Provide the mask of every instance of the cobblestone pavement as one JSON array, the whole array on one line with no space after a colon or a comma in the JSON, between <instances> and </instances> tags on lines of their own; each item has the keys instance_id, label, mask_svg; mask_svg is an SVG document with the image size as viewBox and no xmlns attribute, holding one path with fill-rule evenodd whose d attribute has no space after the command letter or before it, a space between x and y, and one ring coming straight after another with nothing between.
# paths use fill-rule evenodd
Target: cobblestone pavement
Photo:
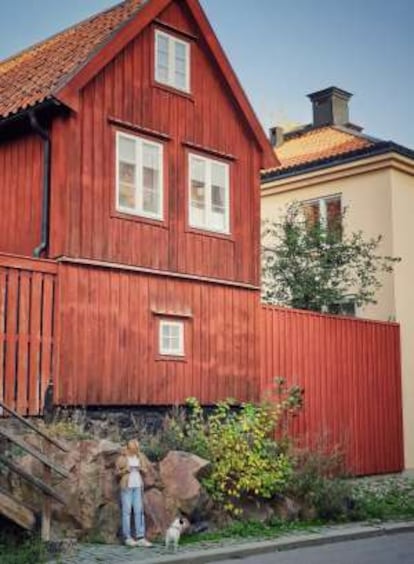
<instances>
[{"instance_id":1,"label":"cobblestone pavement","mask_svg":"<svg viewBox=\"0 0 414 564\"><path fill-rule=\"evenodd\" d=\"M296 531L271 539L246 538L242 539L226 539L216 542L198 542L194 544L180 546L176 560L172 551L167 551L162 543L156 543L152 548L128 547L121 545L83 544L75 546L73 554L49 560L50 564L97 564L166 563L174 560L188 563L199 562L216 562L225 560L229 558L254 562L262 552L272 552L274 557L276 550L286 550L298 553L295 549L305 550L306 546L323 545L335 542L352 541L359 538L373 537L373 543L378 536L411 532L412 537L406 536L412 543L414 539L414 522L410 521L405 523L401 522L379 524L348 524L319 527L300 531ZM412 559L383 561L387 564L392 564L396 562L411 564L414 560L414 554ZM342 561L326 560L327 564L343 564ZM354 559L358 564L366 561ZM263 558L263 563L270 562L267 558ZM389 541L388 546L392 545L394 541ZM371 564L371 559L366 562ZM383 560L377 563L382 564Z\"/></svg>"},{"instance_id":2,"label":"cobblestone pavement","mask_svg":"<svg viewBox=\"0 0 414 564\"><path fill-rule=\"evenodd\" d=\"M174 552L165 549L164 545L156 543L152 548L128 547L121 545L83 544L77 546L73 555L51 560L49 564L123 564L151 562L155 559L162 561L164 558L173 556ZM200 542L195 545L188 545L180 546L177 555L188 555L196 551L211 548L218 548L221 546L237 545L244 544L239 540L230 540L224 543L222 542L208 542L204 543Z\"/></svg>"}]
</instances>

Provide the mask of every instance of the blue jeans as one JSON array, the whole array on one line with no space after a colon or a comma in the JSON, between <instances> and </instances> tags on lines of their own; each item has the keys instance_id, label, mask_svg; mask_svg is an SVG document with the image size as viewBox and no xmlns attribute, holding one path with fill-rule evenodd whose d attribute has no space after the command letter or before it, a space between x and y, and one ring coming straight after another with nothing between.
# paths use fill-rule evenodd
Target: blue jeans
<instances>
[{"instance_id":1,"label":"blue jeans","mask_svg":"<svg viewBox=\"0 0 414 564\"><path fill-rule=\"evenodd\" d=\"M137 538L141 538L145 536L145 524L144 517L142 488L123 488L121 491L122 526L122 531L124 539L131 538L131 511L133 510L134 517L135 531Z\"/></svg>"}]
</instances>

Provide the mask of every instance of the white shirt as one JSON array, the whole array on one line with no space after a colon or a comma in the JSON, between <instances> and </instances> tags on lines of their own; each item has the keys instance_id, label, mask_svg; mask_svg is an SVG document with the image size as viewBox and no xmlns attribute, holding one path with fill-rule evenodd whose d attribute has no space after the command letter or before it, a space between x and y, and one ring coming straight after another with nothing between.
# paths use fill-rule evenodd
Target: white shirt
<instances>
[{"instance_id":1,"label":"white shirt","mask_svg":"<svg viewBox=\"0 0 414 564\"><path fill-rule=\"evenodd\" d=\"M142 488L142 479L141 475L139 471L140 466L140 461L138 457L134 455L135 456L128 456L128 462L130 474L129 473L128 486L130 488Z\"/></svg>"}]
</instances>

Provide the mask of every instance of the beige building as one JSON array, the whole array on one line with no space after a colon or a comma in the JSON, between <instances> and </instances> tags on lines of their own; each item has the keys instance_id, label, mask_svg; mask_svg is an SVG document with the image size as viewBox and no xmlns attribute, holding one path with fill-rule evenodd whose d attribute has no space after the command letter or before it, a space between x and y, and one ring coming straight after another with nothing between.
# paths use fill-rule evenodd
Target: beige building
<instances>
[{"instance_id":1,"label":"beige building","mask_svg":"<svg viewBox=\"0 0 414 564\"><path fill-rule=\"evenodd\" d=\"M377 296L378 303L357 310L355 314L362 317L381 320L396 320L401 324L401 330L405 459L406 468L414 468L414 352L413 348L414 322L414 151L391 142L376 139L362 133L362 129L349 122L348 104L351 94L340 89L333 87L309 95L313 106L313 123L286 133L279 127L271 128L271 138L281 165L275 169L265 171L262 176L262 218L279 218L288 203L295 201L304 202L308 211L315 217L329 221L339 208L347 208L344 230L354 231L361 230L368 236L383 235L382 254L401 257L401 262L396 265L394 273L384 275L383 285Z\"/></svg>"}]
</instances>

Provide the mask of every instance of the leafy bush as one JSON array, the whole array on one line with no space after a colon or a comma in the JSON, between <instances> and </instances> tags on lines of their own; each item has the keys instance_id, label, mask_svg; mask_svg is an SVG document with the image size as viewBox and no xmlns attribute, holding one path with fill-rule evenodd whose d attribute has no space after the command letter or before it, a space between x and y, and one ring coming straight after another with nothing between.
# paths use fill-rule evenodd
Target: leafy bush
<instances>
[{"instance_id":1,"label":"leafy bush","mask_svg":"<svg viewBox=\"0 0 414 564\"><path fill-rule=\"evenodd\" d=\"M159 461L171 450L181 450L193 453L208 459L209 454L207 443L207 430L202 409L198 404L188 400L188 410L176 407L168 414L164 418L161 428L156 431L144 429L140 431L140 441L142 450L148 457L151 461Z\"/></svg>"},{"instance_id":2,"label":"leafy bush","mask_svg":"<svg viewBox=\"0 0 414 564\"><path fill-rule=\"evenodd\" d=\"M214 464L210 477L205 480L204 484L215 500L223 503L224 509L237 515L242 512L238 502L245 496L251 496L263 498L269 498L284 489L292 471L291 463L288 456L283 452L278 450L277 446L270 436L275 427L276 421L273 414L264 406L254 406L250 404L244 404L238 412L231 411L230 402L223 402L217 406L217 410L209 419L209 442L210 458Z\"/></svg>"},{"instance_id":3,"label":"leafy bush","mask_svg":"<svg viewBox=\"0 0 414 564\"><path fill-rule=\"evenodd\" d=\"M341 521L350 517L354 504L352 498L352 490L351 483L344 479L345 475L343 455L339 449L327 454L319 449L312 451L303 450L296 453L293 458L294 466L290 482L287 487L287 492L289 496L300 501L313 517L331 521Z\"/></svg>"}]
</instances>

